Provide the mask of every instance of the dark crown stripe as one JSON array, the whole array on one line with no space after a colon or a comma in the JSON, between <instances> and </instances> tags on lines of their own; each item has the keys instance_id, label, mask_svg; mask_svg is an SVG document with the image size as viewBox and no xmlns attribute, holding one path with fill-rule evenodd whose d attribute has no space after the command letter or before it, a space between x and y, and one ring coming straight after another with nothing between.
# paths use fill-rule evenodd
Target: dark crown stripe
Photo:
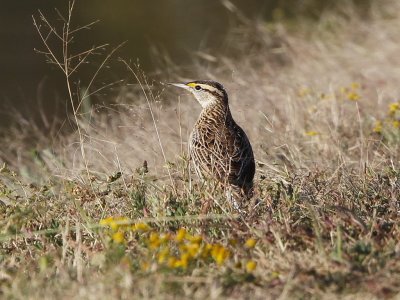
<instances>
[{"instance_id":1,"label":"dark crown stripe","mask_svg":"<svg viewBox=\"0 0 400 300\"><path fill-rule=\"evenodd\" d=\"M222 94L222 95L215 91L212 91L208 89L204 88L202 89L205 91L206 91L214 96L219 98L223 97L223 93L224 94L221 90Z\"/></svg>"}]
</instances>

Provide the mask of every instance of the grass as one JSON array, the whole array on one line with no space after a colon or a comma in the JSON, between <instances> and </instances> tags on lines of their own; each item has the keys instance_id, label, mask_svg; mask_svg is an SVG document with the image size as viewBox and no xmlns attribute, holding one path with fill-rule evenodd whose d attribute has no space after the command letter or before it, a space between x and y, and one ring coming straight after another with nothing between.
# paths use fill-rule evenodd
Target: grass
<instances>
[{"instance_id":1,"label":"grass","mask_svg":"<svg viewBox=\"0 0 400 300\"><path fill-rule=\"evenodd\" d=\"M47 131L50 136L28 121L4 135L0 157L4 164L0 171L0 295L5 298L196 298L315 298L340 298L363 299L394 298L400 294L400 202L400 148L398 71L399 5L393 0L382 7L372 7L367 21L353 13L326 13L317 24L298 23L295 28L289 23L270 24L246 22L227 38L227 46L233 50L229 55L213 56L208 52L187 68L160 64L162 81L207 78L219 80L227 88L234 116L250 136L257 160L256 195L247 215L239 215L230 209L223 193L211 184L204 184L192 176L186 155L186 143L190 129L200 110L189 96L178 97L156 81L151 81L135 67L123 61L131 79L117 92L112 105L83 112L74 108L72 122L77 130L61 135L57 121ZM80 102L88 92L74 94L71 87L72 101Z\"/></svg>"}]
</instances>

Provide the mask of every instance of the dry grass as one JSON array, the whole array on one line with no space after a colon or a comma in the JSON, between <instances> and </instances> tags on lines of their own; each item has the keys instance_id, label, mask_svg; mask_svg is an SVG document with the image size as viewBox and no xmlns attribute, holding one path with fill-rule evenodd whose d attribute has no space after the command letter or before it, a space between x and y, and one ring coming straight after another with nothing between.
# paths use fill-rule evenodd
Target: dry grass
<instances>
[{"instance_id":1,"label":"dry grass","mask_svg":"<svg viewBox=\"0 0 400 300\"><path fill-rule=\"evenodd\" d=\"M28 124L4 136L3 143L11 146L0 151L0 157L10 165L2 169L0 176L0 220L0 294L6 298L237 298L336 298L367 299L396 297L400 292L400 172L400 130L395 123L400 113L392 104L399 101L400 57L398 53L400 17L398 3L392 0L383 8L372 8L368 20L361 20L354 12L325 14L318 24L266 24L247 22L227 39L227 47L234 50L230 56L215 57L202 54L187 71L168 63L162 67L161 80L214 79L224 84L228 91L234 116L250 136L258 163L257 176L257 198L260 203L245 216L238 216L230 211L221 192L192 179L185 156L188 134L201 108L188 95L178 97L155 81L150 83L139 70L129 71L133 84L122 88L110 107L97 107L82 118L74 109L81 132L60 137L54 129L51 140L37 128ZM172 238L167 244L174 258L182 254L179 245L173 242L178 228L185 228L193 235L201 236L204 244L219 244L231 254L222 262L210 254L204 260L195 255L186 266L166 265L157 260L161 248L150 246L155 236L116 226L115 231L100 226L99 221L110 216L125 216L128 222L150 224L153 234L170 234ZM34 153L27 151L26 138L35 136ZM244 242L250 238L258 240L254 249L247 249ZM248 261L257 262L255 270L245 268ZM380 129L375 123L382 120Z\"/></svg>"}]
</instances>

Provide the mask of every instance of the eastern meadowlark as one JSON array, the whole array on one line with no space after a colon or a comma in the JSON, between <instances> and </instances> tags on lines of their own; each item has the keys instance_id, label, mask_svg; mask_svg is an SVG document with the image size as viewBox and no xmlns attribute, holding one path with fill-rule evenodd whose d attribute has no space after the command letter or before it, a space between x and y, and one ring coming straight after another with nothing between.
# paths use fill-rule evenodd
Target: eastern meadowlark
<instances>
[{"instance_id":1,"label":"eastern meadowlark","mask_svg":"<svg viewBox=\"0 0 400 300\"><path fill-rule=\"evenodd\" d=\"M200 115L190 135L189 148L189 153L196 172L200 177L211 177L216 179L226 187L229 187L235 195L239 195L242 199L251 197L253 186L253 181L255 170L255 166L254 157L251 145L247 136L240 126L236 124L233 118L229 107L228 96L223 86L219 82L204 80L199 81L193 81L186 83L169 83L172 85L185 89L193 94L202 107ZM234 196L234 206L238 205Z\"/></svg>"}]
</instances>

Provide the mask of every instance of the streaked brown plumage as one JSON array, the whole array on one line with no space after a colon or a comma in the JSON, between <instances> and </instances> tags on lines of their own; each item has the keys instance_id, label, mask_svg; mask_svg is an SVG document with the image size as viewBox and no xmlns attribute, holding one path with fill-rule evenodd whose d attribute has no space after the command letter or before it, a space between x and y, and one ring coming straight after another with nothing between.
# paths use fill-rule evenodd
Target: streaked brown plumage
<instances>
[{"instance_id":1,"label":"streaked brown plumage","mask_svg":"<svg viewBox=\"0 0 400 300\"><path fill-rule=\"evenodd\" d=\"M229 106L227 93L222 85L215 81L194 81L183 84L171 84L189 90L196 98L203 108L190 136L189 147L190 155L194 165L196 173L202 177L213 177L226 186L231 187L234 191L242 196L250 197L252 192L253 180L255 169L254 157L251 145L245 133L239 125L237 125L232 116Z\"/></svg>"}]
</instances>

